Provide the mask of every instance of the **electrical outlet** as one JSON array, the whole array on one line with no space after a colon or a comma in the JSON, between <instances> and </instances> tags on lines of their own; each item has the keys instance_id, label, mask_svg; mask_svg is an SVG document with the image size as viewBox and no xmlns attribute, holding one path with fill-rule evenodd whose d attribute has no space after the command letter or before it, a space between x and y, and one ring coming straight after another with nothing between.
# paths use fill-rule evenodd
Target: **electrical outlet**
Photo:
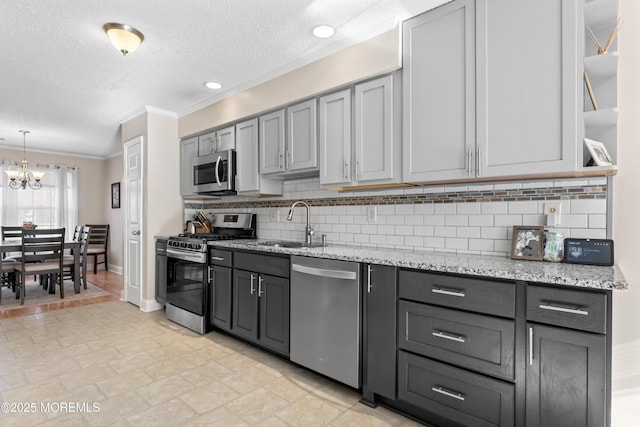
<instances>
[{"instance_id":1,"label":"electrical outlet","mask_svg":"<svg viewBox=\"0 0 640 427\"><path fill-rule=\"evenodd\" d=\"M270 215L270 220L273 222L279 222L279 210L277 209L273 209L275 210L271 210Z\"/></svg>"},{"instance_id":2,"label":"electrical outlet","mask_svg":"<svg viewBox=\"0 0 640 427\"><path fill-rule=\"evenodd\" d=\"M375 206L368 206L367 209L367 221L370 222L376 222L377 220L377 207Z\"/></svg>"},{"instance_id":3,"label":"electrical outlet","mask_svg":"<svg viewBox=\"0 0 640 427\"><path fill-rule=\"evenodd\" d=\"M560 202L545 202L544 207L544 213L547 218L546 225L552 227L556 227L561 225L561 206L562 206Z\"/></svg>"}]
</instances>

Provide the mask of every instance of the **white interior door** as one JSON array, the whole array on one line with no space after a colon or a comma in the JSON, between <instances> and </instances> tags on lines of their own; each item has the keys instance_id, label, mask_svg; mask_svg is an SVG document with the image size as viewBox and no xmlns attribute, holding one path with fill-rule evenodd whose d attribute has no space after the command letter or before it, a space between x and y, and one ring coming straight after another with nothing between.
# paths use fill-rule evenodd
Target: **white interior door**
<instances>
[{"instance_id":1,"label":"white interior door","mask_svg":"<svg viewBox=\"0 0 640 427\"><path fill-rule=\"evenodd\" d=\"M124 267L125 287L125 300L140 307L141 297L141 270L142 248L141 242L142 218L142 140L142 136L125 143L125 190L124 199L126 204L125 209L125 263Z\"/></svg>"}]
</instances>

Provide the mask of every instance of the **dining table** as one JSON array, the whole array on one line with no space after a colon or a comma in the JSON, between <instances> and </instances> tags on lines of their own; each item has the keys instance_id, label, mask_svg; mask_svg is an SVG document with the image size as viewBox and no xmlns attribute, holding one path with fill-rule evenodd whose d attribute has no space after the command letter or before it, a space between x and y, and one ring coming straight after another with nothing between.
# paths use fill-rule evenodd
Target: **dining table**
<instances>
[{"instance_id":1,"label":"dining table","mask_svg":"<svg viewBox=\"0 0 640 427\"><path fill-rule=\"evenodd\" d=\"M70 249L74 257L74 272L73 276L74 284L74 290L76 294L80 293L81 284L80 275L80 248L80 242L71 240L64 242L64 249ZM18 252L22 251L22 238L8 238L0 242L0 257L3 257L5 253Z\"/></svg>"}]
</instances>

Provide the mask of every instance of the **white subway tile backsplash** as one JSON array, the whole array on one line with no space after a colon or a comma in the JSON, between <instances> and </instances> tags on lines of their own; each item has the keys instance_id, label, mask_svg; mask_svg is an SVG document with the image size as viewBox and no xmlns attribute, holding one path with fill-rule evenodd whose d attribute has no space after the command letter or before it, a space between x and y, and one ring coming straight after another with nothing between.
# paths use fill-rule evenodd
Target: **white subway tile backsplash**
<instances>
[{"instance_id":1,"label":"white subway tile backsplash","mask_svg":"<svg viewBox=\"0 0 640 427\"><path fill-rule=\"evenodd\" d=\"M467 226L469 222L469 218L468 215L449 215L445 216L445 225L450 226Z\"/></svg>"},{"instance_id":2,"label":"white subway tile backsplash","mask_svg":"<svg viewBox=\"0 0 640 427\"><path fill-rule=\"evenodd\" d=\"M508 214L508 202L481 202L481 210L482 214Z\"/></svg>"},{"instance_id":3,"label":"white subway tile backsplash","mask_svg":"<svg viewBox=\"0 0 640 427\"><path fill-rule=\"evenodd\" d=\"M480 238L481 236L481 228L479 227L457 227L456 232L457 237L468 238Z\"/></svg>"},{"instance_id":4,"label":"white subway tile backsplash","mask_svg":"<svg viewBox=\"0 0 640 427\"><path fill-rule=\"evenodd\" d=\"M494 224L494 215L470 215L469 218L469 225L472 226L493 226Z\"/></svg>"},{"instance_id":5,"label":"white subway tile backsplash","mask_svg":"<svg viewBox=\"0 0 640 427\"><path fill-rule=\"evenodd\" d=\"M602 199L579 199L577 200L571 200L570 203L571 209L571 213L602 214L606 214L606 200Z\"/></svg>"},{"instance_id":6,"label":"white subway tile backsplash","mask_svg":"<svg viewBox=\"0 0 640 427\"><path fill-rule=\"evenodd\" d=\"M606 228L607 224L606 225L607 220L606 215L602 214L590 214L592 215L588 215L588 228Z\"/></svg>"},{"instance_id":7,"label":"white subway tile backsplash","mask_svg":"<svg viewBox=\"0 0 640 427\"><path fill-rule=\"evenodd\" d=\"M456 214L456 210L457 204L455 203L439 203L434 205L434 214L439 215L437 214L446 215L454 215Z\"/></svg>"},{"instance_id":8,"label":"white subway tile backsplash","mask_svg":"<svg viewBox=\"0 0 640 427\"><path fill-rule=\"evenodd\" d=\"M460 238L446 238L445 243L445 247L448 249L453 249L464 250L468 249L468 239Z\"/></svg>"},{"instance_id":9,"label":"white subway tile backsplash","mask_svg":"<svg viewBox=\"0 0 640 427\"><path fill-rule=\"evenodd\" d=\"M562 226L552 229L568 237L587 238L605 238L607 233L607 202L605 198L576 199L591 194L603 198L607 178L576 179L530 182L484 183L461 185L414 187L399 189L339 192L320 189L318 177L296 180L287 180L284 184L284 196L260 198L260 202L285 200L286 206L249 208L222 208L213 201L208 208L203 201L189 201L184 210L185 221L197 210L220 212L256 212L258 216L258 234L259 238L303 240L306 220L305 209L296 209L292 223L285 220L292 200L308 200L330 198L362 198L362 204L343 204L326 201L326 206L311 206L310 219L315 232L314 241L320 241L320 234L326 234L330 243L375 247L402 248L427 252L438 251L510 257L512 226L517 225L544 225L547 219L544 214L545 200L490 201L442 203L439 194L447 191L465 197L465 191L470 192L468 198L480 198L511 197L511 193L507 194L501 192L511 191L518 197L537 197L551 195L562 205ZM409 201L382 198L387 194L402 194L414 199ZM256 199L238 196L230 202L256 204ZM368 221L367 213L371 206L375 207L377 215L375 222ZM583 191L557 191L558 186L575 188L589 186ZM478 193L496 191L495 195Z\"/></svg>"},{"instance_id":10,"label":"white subway tile backsplash","mask_svg":"<svg viewBox=\"0 0 640 427\"><path fill-rule=\"evenodd\" d=\"M456 227L438 226L434 228L434 236L443 237L456 237L457 233L456 232Z\"/></svg>"}]
</instances>

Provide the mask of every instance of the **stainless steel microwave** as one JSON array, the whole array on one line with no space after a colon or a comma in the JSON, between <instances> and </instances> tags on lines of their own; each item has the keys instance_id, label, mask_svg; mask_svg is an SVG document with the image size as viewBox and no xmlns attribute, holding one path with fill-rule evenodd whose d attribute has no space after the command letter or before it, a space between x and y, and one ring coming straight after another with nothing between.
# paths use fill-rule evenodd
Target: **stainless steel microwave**
<instances>
[{"instance_id":1,"label":"stainless steel microwave","mask_svg":"<svg viewBox=\"0 0 640 427\"><path fill-rule=\"evenodd\" d=\"M229 195L236 194L235 182L236 180L236 154L235 150L225 150L227 151L218 152L196 158L195 164L193 168L193 183L197 193L207 195Z\"/></svg>"}]
</instances>

